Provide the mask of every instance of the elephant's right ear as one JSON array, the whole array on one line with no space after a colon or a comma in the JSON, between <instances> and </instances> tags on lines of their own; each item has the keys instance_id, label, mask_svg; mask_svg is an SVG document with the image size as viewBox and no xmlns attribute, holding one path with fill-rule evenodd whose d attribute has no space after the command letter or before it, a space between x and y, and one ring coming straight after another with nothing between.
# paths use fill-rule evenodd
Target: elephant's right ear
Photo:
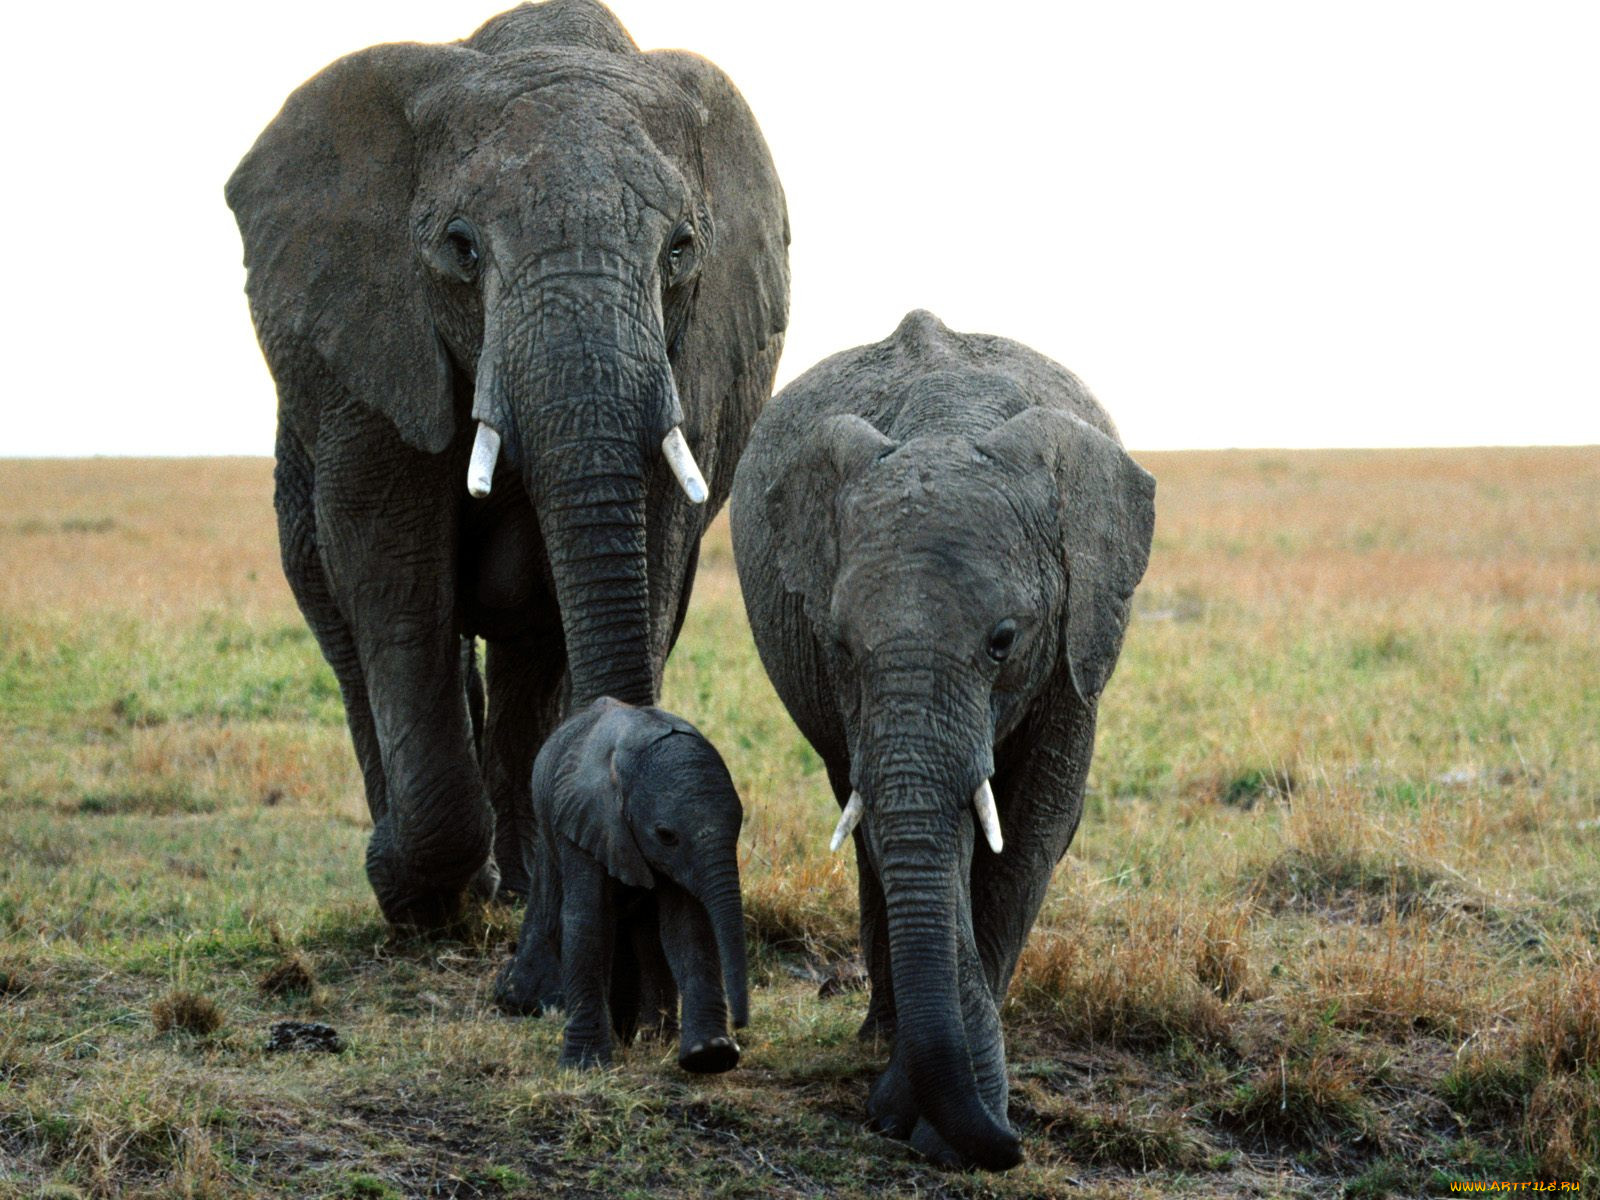
<instances>
[{"instance_id":1,"label":"elephant's right ear","mask_svg":"<svg viewBox=\"0 0 1600 1200\"><path fill-rule=\"evenodd\" d=\"M555 831L581 848L604 867L608 875L631 887L653 888L655 879L629 827L626 812L626 797L633 755L640 738L660 737L664 731L641 710L609 699L595 702L600 714L591 729L573 748L573 757L556 788L552 815Z\"/></svg>"},{"instance_id":2,"label":"elephant's right ear","mask_svg":"<svg viewBox=\"0 0 1600 1200\"><path fill-rule=\"evenodd\" d=\"M226 185L226 199L240 226L247 270L246 289L263 351L280 382L308 347L348 392L388 415L408 445L435 454L448 447L456 429L448 362L423 294L408 224L417 157L406 105L415 93L450 72L467 52L456 47L398 44L375 47L338 60L295 91L241 162Z\"/></svg>"},{"instance_id":3,"label":"elephant's right ear","mask_svg":"<svg viewBox=\"0 0 1600 1200\"><path fill-rule=\"evenodd\" d=\"M838 414L824 419L790 462L783 474L769 487L764 498L766 519L775 539L785 589L802 596L806 612L815 627L831 628L831 597L839 560L837 502L841 487L871 464L895 449L897 444L861 417L851 414Z\"/></svg>"}]
</instances>

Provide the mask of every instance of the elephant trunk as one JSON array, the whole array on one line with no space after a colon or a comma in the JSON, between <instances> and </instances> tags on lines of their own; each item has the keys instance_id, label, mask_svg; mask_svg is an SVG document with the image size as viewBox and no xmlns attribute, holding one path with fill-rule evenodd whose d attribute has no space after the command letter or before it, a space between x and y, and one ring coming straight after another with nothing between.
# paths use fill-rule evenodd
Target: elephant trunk
<instances>
[{"instance_id":1,"label":"elephant trunk","mask_svg":"<svg viewBox=\"0 0 1600 1200\"><path fill-rule=\"evenodd\" d=\"M605 695L639 706L654 702L655 680L650 650L644 477L638 447L599 440L576 442L551 451L531 474L542 476L548 483L535 501L556 587L571 680L571 711Z\"/></svg>"},{"instance_id":2,"label":"elephant trunk","mask_svg":"<svg viewBox=\"0 0 1600 1200\"><path fill-rule=\"evenodd\" d=\"M857 754L857 783L866 798L865 830L884 890L891 972L897 1017L895 1058L905 1072L921 1116L960 1156L983 1167L1004 1170L1021 1161L1021 1143L1007 1122L1004 1052L996 1007L984 981L973 934L968 882L976 830L971 802L978 783L992 772L986 705L934 678L940 666L926 663L920 669L898 670L866 688L865 729ZM929 697L943 697L951 711L930 712Z\"/></svg>"},{"instance_id":3,"label":"elephant trunk","mask_svg":"<svg viewBox=\"0 0 1600 1200\"><path fill-rule=\"evenodd\" d=\"M715 936L731 1020L734 1028L744 1028L748 1023L748 1004L745 930L735 852L730 848L727 867L701 883L699 896L706 909Z\"/></svg>"},{"instance_id":4,"label":"elephant trunk","mask_svg":"<svg viewBox=\"0 0 1600 1200\"><path fill-rule=\"evenodd\" d=\"M658 302L644 282L610 270L586 269L565 258L540 265L544 275L507 292L509 304L488 314L473 415L481 422L469 484L484 491L502 440L537 511L562 619L573 710L603 695L639 705L653 703L658 683L652 651L647 543L647 502L663 439L682 418L662 333Z\"/></svg>"}]
</instances>

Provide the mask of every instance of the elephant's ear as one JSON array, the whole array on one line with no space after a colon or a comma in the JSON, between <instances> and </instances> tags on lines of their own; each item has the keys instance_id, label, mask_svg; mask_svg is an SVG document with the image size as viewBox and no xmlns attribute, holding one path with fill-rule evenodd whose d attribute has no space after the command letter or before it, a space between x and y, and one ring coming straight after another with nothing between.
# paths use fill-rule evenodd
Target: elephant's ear
<instances>
[{"instance_id":1,"label":"elephant's ear","mask_svg":"<svg viewBox=\"0 0 1600 1200\"><path fill-rule=\"evenodd\" d=\"M588 733L573 748L573 756L556 787L552 818L556 832L579 846L603 866L609 875L630 887L653 887L655 879L629 827L625 808L632 759L640 740L663 733L643 711L607 698L596 702L599 713Z\"/></svg>"},{"instance_id":2,"label":"elephant's ear","mask_svg":"<svg viewBox=\"0 0 1600 1200\"><path fill-rule=\"evenodd\" d=\"M671 353L692 435L699 435L696 453L709 481L712 503L707 506L707 519L728 496L735 468L756 417L768 399L789 316L789 227L785 198L763 136L747 104L727 76L713 64L689 51L653 51L645 56L667 72L704 114L699 150L711 244L694 287L693 313Z\"/></svg>"},{"instance_id":3,"label":"elephant's ear","mask_svg":"<svg viewBox=\"0 0 1600 1200\"><path fill-rule=\"evenodd\" d=\"M1059 498L1059 519L1068 579L1066 648L1073 686L1079 697L1087 701L1101 693L1118 659L1134 590L1146 570L1153 532L1155 481L1111 437L1064 410L1033 407L1017 415L983 439L977 448L993 457L1020 464L1038 463L1053 474Z\"/></svg>"},{"instance_id":4,"label":"elephant's ear","mask_svg":"<svg viewBox=\"0 0 1600 1200\"><path fill-rule=\"evenodd\" d=\"M805 610L814 627L832 629L831 598L839 563L838 495L843 486L873 462L894 450L897 444L858 415L836 414L821 421L764 496L765 516L773 535L785 589L803 597Z\"/></svg>"},{"instance_id":5,"label":"elephant's ear","mask_svg":"<svg viewBox=\"0 0 1600 1200\"><path fill-rule=\"evenodd\" d=\"M388 415L408 445L437 454L451 442L455 425L448 363L424 298L408 224L417 159L406 104L414 93L450 71L467 51L447 46L398 44L377 47L340 59L296 90L235 170L226 187L226 200L236 215L244 245L248 297L264 352L277 378L308 346L347 391Z\"/></svg>"}]
</instances>

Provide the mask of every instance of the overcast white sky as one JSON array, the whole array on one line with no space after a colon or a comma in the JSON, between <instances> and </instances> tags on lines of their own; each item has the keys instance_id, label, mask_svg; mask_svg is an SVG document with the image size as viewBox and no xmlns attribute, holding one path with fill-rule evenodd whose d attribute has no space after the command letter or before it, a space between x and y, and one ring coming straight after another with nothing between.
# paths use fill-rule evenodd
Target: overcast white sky
<instances>
[{"instance_id":1,"label":"overcast white sky","mask_svg":"<svg viewBox=\"0 0 1600 1200\"><path fill-rule=\"evenodd\" d=\"M642 47L685 46L716 60L742 89L762 124L787 191L793 229L791 327L780 384L832 351L886 336L910 307L929 307L954 328L1008 334L1075 369L1115 415L1131 448L1600 443L1600 5L1585 3L1338 2L900 3L616 0L614 9ZM458 39L502 7L493 0L281 0L269 5L82 4L8 18L11 45L0 87L6 166L1 209L9 233L0 455L271 453L275 399L242 298L241 248L221 184L290 90L337 56L379 41Z\"/></svg>"}]
</instances>

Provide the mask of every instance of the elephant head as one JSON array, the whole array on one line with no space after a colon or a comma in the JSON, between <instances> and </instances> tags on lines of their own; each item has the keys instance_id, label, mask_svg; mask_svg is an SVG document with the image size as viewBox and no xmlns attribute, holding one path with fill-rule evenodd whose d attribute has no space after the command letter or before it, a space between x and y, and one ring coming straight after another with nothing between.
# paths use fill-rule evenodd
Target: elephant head
<instances>
[{"instance_id":1,"label":"elephant head","mask_svg":"<svg viewBox=\"0 0 1600 1200\"><path fill-rule=\"evenodd\" d=\"M603 710L573 760L571 772L555 784L550 820L553 832L581 847L615 879L630 887L661 890L666 905L686 896L706 918L664 924L663 938L679 937L668 929L709 929L715 946L666 946L669 959L691 953L717 955L733 1026L742 1029L748 1022L746 951L736 846L743 818L742 806L726 766L714 746L686 721L656 708L634 708L607 699L599 702Z\"/></svg>"},{"instance_id":2,"label":"elephant head","mask_svg":"<svg viewBox=\"0 0 1600 1200\"><path fill-rule=\"evenodd\" d=\"M711 64L684 52L640 53L609 12L594 0L555 0L502 13L462 43L381 45L343 58L297 89L236 170L226 189L246 244L247 294L272 369L313 359L331 387L384 413L411 448L460 455L465 499L518 479L536 509L562 616L574 706L602 694L649 704L670 632L651 628L651 593L670 584L648 578L647 517L669 509L680 484L690 503L721 499L753 411L731 433L713 418L744 369L786 320L787 230L782 198L755 123L731 83Z\"/></svg>"},{"instance_id":3,"label":"elephant head","mask_svg":"<svg viewBox=\"0 0 1600 1200\"><path fill-rule=\"evenodd\" d=\"M830 415L764 495L785 589L800 596L850 743L851 799L835 837L836 846L855 823L884 888L897 1051L921 1116L965 1160L996 1168L1018 1162L1020 1146L995 1098L1004 1094L1005 1064L996 1005L979 960L971 907L973 856L1008 853L992 787L997 750L1045 696L1093 704L1116 663L1134 587L1145 569L1153 525L1153 481L1107 433L1061 408L1035 407L1009 378L968 370L925 374L902 396L880 400L879 420L888 429L897 411L982 409L999 415L983 437L923 433L898 442L855 414Z\"/></svg>"}]
</instances>

